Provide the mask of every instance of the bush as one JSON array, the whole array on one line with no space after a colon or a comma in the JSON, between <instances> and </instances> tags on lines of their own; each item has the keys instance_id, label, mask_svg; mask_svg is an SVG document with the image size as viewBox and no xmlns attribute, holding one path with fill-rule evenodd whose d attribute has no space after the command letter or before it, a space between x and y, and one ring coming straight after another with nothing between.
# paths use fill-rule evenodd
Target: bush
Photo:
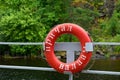
<instances>
[{"instance_id":1,"label":"bush","mask_svg":"<svg viewBox=\"0 0 120 80\"><path fill-rule=\"evenodd\" d=\"M0 0L0 35L0 41L9 42L43 42L46 35L50 29L50 28L59 23L63 23L61 22L64 21L65 14L66 8L63 0L59 1L55 1L49 0L46 1L42 0ZM40 46L29 46L9 45L10 51L13 54L19 54L23 55L30 54L36 54L37 52L40 48ZM4 49L7 50L9 49Z\"/></svg>"}]
</instances>

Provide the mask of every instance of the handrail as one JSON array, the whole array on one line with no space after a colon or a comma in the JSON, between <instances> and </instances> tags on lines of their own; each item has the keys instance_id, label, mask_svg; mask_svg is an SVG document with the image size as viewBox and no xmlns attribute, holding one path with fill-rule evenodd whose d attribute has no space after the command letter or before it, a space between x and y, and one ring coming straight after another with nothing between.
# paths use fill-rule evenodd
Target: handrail
<instances>
[{"instance_id":1,"label":"handrail","mask_svg":"<svg viewBox=\"0 0 120 80\"><path fill-rule=\"evenodd\" d=\"M43 45L45 43L43 42L0 42L1 45Z\"/></svg>"},{"instance_id":2,"label":"handrail","mask_svg":"<svg viewBox=\"0 0 120 80\"><path fill-rule=\"evenodd\" d=\"M120 42L92 42L94 46L95 45L112 45L110 46L114 45L119 46L120 44Z\"/></svg>"},{"instance_id":3,"label":"handrail","mask_svg":"<svg viewBox=\"0 0 120 80\"><path fill-rule=\"evenodd\" d=\"M19 66L7 65L0 65L0 68L13 69L17 69L30 70L35 70L48 71L57 71L55 69L46 67L36 67L24 66Z\"/></svg>"},{"instance_id":4,"label":"handrail","mask_svg":"<svg viewBox=\"0 0 120 80\"><path fill-rule=\"evenodd\" d=\"M15 69L22 69L31 70L35 70L50 71L56 71L52 68L40 67L33 67L23 66L19 66L5 65L0 65L0 68ZM112 45L119 46L120 44L120 42L91 42L89 43L85 43L88 44L84 47L86 47L86 51L93 51L93 46L96 45L107 45L112 46L110 45L114 46ZM0 42L0 45L43 45L44 48L44 42ZM120 72L110 71L105 71L91 70L84 70L80 73L85 73L96 74L100 74L115 75L120 75ZM73 80L73 74L68 73L66 74L69 74L69 80ZM66 42L62 42L63 43L68 43ZM74 43L79 43L80 42L76 42ZM62 43L60 42L58 42L58 43ZM73 43L75 42L71 42Z\"/></svg>"},{"instance_id":5,"label":"handrail","mask_svg":"<svg viewBox=\"0 0 120 80\"><path fill-rule=\"evenodd\" d=\"M36 67L24 66L20 66L6 65L0 65L0 68L2 68L6 69L4 68L9 69L16 69L29 70L34 70L47 71L57 71L55 69L47 67ZM114 75L120 75L120 72L110 71L105 71L91 70L82 70L81 74L82 73L86 73L93 74L101 74ZM68 74L70 73L66 73L64 74Z\"/></svg>"},{"instance_id":6,"label":"handrail","mask_svg":"<svg viewBox=\"0 0 120 80\"><path fill-rule=\"evenodd\" d=\"M43 42L0 42L0 45L43 45L45 43ZM120 42L89 42L92 43L94 45L120 45ZM56 42L59 43L70 43L68 42ZM78 42L71 42L74 43L80 43Z\"/></svg>"}]
</instances>

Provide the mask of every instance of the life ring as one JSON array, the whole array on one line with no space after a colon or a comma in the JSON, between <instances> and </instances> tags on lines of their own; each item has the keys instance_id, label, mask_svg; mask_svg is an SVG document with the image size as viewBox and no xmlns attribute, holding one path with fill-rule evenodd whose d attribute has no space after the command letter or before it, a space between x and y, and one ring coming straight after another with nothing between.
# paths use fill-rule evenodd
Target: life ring
<instances>
[{"instance_id":1,"label":"life ring","mask_svg":"<svg viewBox=\"0 0 120 80\"><path fill-rule=\"evenodd\" d=\"M86 66L90 59L92 54L92 52L86 52L85 49L85 43L87 42L91 42L91 41L90 37L89 37L87 32L82 28L79 26L75 24L69 23L65 23L58 25L53 28L48 34L45 40L45 52L44 52L46 59L50 66L54 68L56 70L61 73L70 72L70 73L74 73L82 71L85 66ZM54 53L54 48L55 42L60 35L64 34L65 33L69 33L75 35L77 37L81 44L81 51L79 57L74 62L68 63L61 62L56 56Z\"/></svg>"}]
</instances>

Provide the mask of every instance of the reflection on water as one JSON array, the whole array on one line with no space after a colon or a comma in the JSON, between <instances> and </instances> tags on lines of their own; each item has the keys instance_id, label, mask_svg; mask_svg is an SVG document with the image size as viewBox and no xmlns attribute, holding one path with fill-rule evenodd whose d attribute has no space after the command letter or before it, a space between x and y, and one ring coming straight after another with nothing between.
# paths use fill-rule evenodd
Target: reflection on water
<instances>
[{"instance_id":1,"label":"reflection on water","mask_svg":"<svg viewBox=\"0 0 120 80\"><path fill-rule=\"evenodd\" d=\"M5 69L0 69L0 80L57 80L55 79L60 80L68 80L68 75L61 74L56 72L49 72L39 71L35 71L29 70L31 71L25 70L21 70ZM46 61L41 59L2 59L1 61L0 59L0 64L3 65L17 65L32 66L40 66L45 67L47 66L48 68L48 65ZM112 60L104 59L102 60L95 60L94 64L91 68L91 69L96 70L105 70L116 71L120 71L120 60ZM76 73L78 74L74 74L74 80L120 80L120 76L103 75L92 74L88 74ZM92 61L91 60L90 65L94 62Z\"/></svg>"},{"instance_id":2,"label":"reflection on water","mask_svg":"<svg viewBox=\"0 0 120 80\"><path fill-rule=\"evenodd\" d=\"M95 62L91 69L95 70L99 70L112 71L119 71L120 73L120 58L119 60L115 60L105 59L100 59L102 60L99 59L97 60L95 60ZM91 62L92 62L92 61L91 60Z\"/></svg>"}]
</instances>

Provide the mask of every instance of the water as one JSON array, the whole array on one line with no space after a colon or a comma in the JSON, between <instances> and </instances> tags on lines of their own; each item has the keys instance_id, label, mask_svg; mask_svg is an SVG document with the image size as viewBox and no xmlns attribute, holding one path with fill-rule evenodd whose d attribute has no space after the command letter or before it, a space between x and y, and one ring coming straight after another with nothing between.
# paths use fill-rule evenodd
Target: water
<instances>
[{"instance_id":1,"label":"water","mask_svg":"<svg viewBox=\"0 0 120 80\"><path fill-rule=\"evenodd\" d=\"M22 70L6 69L0 69L0 80L68 80L68 77L70 76L63 74L61 74L56 72L40 71L26 70ZM39 67L37 66L44 67L49 67L46 61L42 59L1 59L0 62L0 64L5 65L12 65L27 66L35 66ZM93 66L90 68L93 70L101 70L120 71L120 60L115 60L105 59L101 59L103 60L98 60L92 61L91 60L90 65L93 64ZM74 80L120 80L120 76L103 75L91 74L90 74L89 74L78 73L74 74ZM88 65L87 69L89 67ZM93 63L94 61L94 64Z\"/></svg>"}]
</instances>

